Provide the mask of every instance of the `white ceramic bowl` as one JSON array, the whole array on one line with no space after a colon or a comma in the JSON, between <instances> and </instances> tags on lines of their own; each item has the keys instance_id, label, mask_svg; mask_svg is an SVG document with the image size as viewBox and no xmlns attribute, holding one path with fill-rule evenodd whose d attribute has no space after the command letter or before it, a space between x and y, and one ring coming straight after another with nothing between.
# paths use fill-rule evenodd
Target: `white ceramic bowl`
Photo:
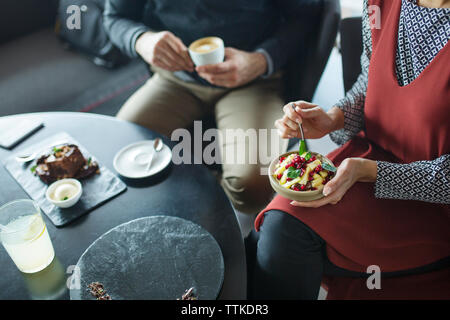
<instances>
[{"instance_id":1,"label":"white ceramic bowl","mask_svg":"<svg viewBox=\"0 0 450 320\"><path fill-rule=\"evenodd\" d=\"M47 188L46 195L46 199L54 205L61 208L68 208L74 206L79 200L82 194L83 190L81 183L78 180L74 179L62 179L53 183ZM77 187L77 192L72 196L66 200L61 200L63 201L53 199L51 196L53 194L57 187L65 183L69 183L72 184L76 189Z\"/></svg>"},{"instance_id":2,"label":"white ceramic bowl","mask_svg":"<svg viewBox=\"0 0 450 320\"><path fill-rule=\"evenodd\" d=\"M292 154L298 154L298 151L292 151L284 154L272 160L272 161L269 167L269 177L270 183L275 192L288 199L296 201L304 202L317 200L323 198L324 196L322 192L324 190L300 191L296 191L282 187L273 175L276 169L276 166L279 162L280 157L286 157ZM322 161L334 166L331 160L322 155L315 152L310 152L314 155L322 157Z\"/></svg>"}]
</instances>

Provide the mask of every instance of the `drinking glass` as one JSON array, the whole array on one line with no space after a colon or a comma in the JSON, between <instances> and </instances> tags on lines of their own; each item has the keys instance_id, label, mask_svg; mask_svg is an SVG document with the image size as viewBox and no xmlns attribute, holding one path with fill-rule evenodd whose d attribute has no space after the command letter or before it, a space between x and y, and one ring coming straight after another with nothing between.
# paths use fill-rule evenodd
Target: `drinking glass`
<instances>
[{"instance_id":1,"label":"drinking glass","mask_svg":"<svg viewBox=\"0 0 450 320\"><path fill-rule=\"evenodd\" d=\"M53 246L39 207L33 200L17 200L6 204L0 208L0 241L19 270L24 273L36 273L46 268L53 260L55 255Z\"/></svg>"}]
</instances>

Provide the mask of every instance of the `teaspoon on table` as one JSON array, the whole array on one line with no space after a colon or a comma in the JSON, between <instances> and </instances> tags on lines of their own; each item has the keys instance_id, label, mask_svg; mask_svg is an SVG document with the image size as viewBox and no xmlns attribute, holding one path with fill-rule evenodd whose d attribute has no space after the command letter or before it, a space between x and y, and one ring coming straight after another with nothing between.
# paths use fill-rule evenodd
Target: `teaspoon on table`
<instances>
[{"instance_id":1,"label":"teaspoon on table","mask_svg":"<svg viewBox=\"0 0 450 320\"><path fill-rule=\"evenodd\" d=\"M161 151L162 150L164 145L161 139L159 138L155 138L153 146L154 152L150 158L150 159L147 165L146 170L147 171L149 171L150 168L154 157L156 153Z\"/></svg>"}]
</instances>

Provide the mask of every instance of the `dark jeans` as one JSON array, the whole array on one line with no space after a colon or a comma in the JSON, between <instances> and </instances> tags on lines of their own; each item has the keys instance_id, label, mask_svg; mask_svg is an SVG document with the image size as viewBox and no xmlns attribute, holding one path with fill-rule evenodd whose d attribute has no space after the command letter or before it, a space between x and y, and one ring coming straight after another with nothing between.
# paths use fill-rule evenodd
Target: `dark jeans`
<instances>
[{"instance_id":1,"label":"dark jeans","mask_svg":"<svg viewBox=\"0 0 450 320\"><path fill-rule=\"evenodd\" d=\"M346 270L332 264L326 256L326 242L311 229L293 216L280 211L273 210L266 214L259 233L253 231L246 240L248 279L248 293L249 299L303 299L312 300L317 299L323 276L354 277L362 278L370 276L370 274ZM450 266L450 257L429 265L408 270L382 273L380 277L396 277L427 272Z\"/></svg>"}]
</instances>

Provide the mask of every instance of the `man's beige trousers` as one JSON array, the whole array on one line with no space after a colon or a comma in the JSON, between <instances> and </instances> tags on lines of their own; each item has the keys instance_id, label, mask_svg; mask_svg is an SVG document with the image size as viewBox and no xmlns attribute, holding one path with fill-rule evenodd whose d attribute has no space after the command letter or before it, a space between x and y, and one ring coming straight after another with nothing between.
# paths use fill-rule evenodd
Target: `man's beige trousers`
<instances>
[{"instance_id":1,"label":"man's beige trousers","mask_svg":"<svg viewBox=\"0 0 450 320\"><path fill-rule=\"evenodd\" d=\"M259 79L245 86L233 89L216 88L183 81L175 77L172 73L156 68L154 75L139 89L131 96L118 113L116 117L139 124L169 137L175 129L191 127L194 121L202 118L209 114L214 114L220 135L219 141L222 153L222 164L223 174L221 180L222 186L237 210L249 214L256 214L269 202L272 194L267 175L261 174L261 167L267 167L268 163L261 163L259 157L255 162L253 155L258 155L263 145L265 154L278 155L286 150L287 141L274 136L274 121L283 116L282 109L284 102L282 98L282 80L279 74L273 76L267 79ZM257 140L232 134L238 129L242 132L256 132ZM260 138L260 129L267 129L266 139ZM245 153L245 161L234 160L243 153ZM225 159L225 155L234 155L235 158Z\"/></svg>"}]
</instances>

